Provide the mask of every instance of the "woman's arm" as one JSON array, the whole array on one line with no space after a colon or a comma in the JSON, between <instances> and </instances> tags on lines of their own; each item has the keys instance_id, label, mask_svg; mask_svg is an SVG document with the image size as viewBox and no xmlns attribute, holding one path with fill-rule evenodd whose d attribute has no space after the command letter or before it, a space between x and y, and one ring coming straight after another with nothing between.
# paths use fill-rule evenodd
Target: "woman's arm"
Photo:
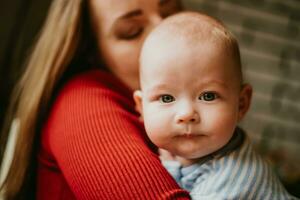
<instances>
[{"instance_id":1,"label":"woman's arm","mask_svg":"<svg viewBox=\"0 0 300 200\"><path fill-rule=\"evenodd\" d=\"M146 144L143 133L143 129L137 117L126 109L130 103L117 93L93 83L85 83L78 81L70 84L62 91L53 107L47 126L52 130L50 134L48 134L49 146L71 189L78 199L189 199L189 194L185 191L180 189L176 183L162 166L157 156L149 148Z\"/></svg>"}]
</instances>

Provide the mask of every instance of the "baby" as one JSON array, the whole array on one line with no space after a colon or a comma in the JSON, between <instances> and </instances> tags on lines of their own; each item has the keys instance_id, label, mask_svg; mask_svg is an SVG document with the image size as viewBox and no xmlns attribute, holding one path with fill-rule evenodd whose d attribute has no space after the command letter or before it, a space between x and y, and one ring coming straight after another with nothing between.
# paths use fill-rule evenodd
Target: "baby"
<instances>
[{"instance_id":1,"label":"baby","mask_svg":"<svg viewBox=\"0 0 300 200\"><path fill-rule=\"evenodd\" d=\"M160 148L168 151L161 151L162 163L183 189L189 190L193 199L210 199L214 200L225 199L292 199L278 180L269 167L253 150L248 138L245 134L237 125L245 115L250 105L252 90L251 86L243 83L238 43L229 31L218 21L206 15L190 12L186 12L169 17L150 33L143 46L140 59L140 74L141 90L135 91L134 99L144 121L147 133L152 142Z\"/></svg>"}]
</instances>

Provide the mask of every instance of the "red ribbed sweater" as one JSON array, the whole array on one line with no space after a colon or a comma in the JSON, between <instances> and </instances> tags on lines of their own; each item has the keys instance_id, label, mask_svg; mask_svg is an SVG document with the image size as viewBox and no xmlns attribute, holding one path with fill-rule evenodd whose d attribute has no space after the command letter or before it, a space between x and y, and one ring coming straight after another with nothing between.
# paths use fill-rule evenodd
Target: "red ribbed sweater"
<instances>
[{"instance_id":1,"label":"red ribbed sweater","mask_svg":"<svg viewBox=\"0 0 300 200\"><path fill-rule=\"evenodd\" d=\"M113 76L108 73L96 69L76 76L72 79L62 88L53 105L42 132L39 156L37 194L37 199L47 200L84 199L88 200L95 199L189 199L188 193L180 189L176 183L162 166L154 149L147 140L144 128L138 119L138 115L134 109L134 104L131 91Z\"/></svg>"}]
</instances>

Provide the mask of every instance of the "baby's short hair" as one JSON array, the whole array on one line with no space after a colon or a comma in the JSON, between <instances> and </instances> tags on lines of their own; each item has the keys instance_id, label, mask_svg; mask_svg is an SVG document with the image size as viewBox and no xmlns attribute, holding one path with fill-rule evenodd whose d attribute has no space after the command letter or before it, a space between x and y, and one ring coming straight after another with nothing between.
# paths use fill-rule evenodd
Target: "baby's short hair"
<instances>
[{"instance_id":1,"label":"baby's short hair","mask_svg":"<svg viewBox=\"0 0 300 200\"><path fill-rule=\"evenodd\" d=\"M170 38L176 38L176 40L182 40L189 45L194 45L204 40L223 44L226 49L226 53L229 53L233 59L240 84L243 84L243 79L241 65L240 53L238 43L236 39L233 35L220 21L202 13L194 12L181 12L181 13L171 16L167 18L154 29L147 38L144 44L142 51L147 45L158 37L164 40L168 40Z\"/></svg>"}]
</instances>

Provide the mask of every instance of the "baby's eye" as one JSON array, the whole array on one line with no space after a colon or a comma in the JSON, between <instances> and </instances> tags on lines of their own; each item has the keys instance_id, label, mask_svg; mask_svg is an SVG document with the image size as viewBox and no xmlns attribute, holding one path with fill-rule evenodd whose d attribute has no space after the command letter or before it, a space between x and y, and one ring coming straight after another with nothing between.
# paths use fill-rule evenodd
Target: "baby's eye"
<instances>
[{"instance_id":1,"label":"baby's eye","mask_svg":"<svg viewBox=\"0 0 300 200\"><path fill-rule=\"evenodd\" d=\"M175 99L173 96L169 95L161 95L159 99L161 101L159 102L166 103L170 103L174 101Z\"/></svg>"},{"instance_id":2,"label":"baby's eye","mask_svg":"<svg viewBox=\"0 0 300 200\"><path fill-rule=\"evenodd\" d=\"M199 95L199 100L210 101L212 101L216 99L217 97L218 99L218 95L216 93L212 92L207 92L203 93L200 97Z\"/></svg>"}]
</instances>

